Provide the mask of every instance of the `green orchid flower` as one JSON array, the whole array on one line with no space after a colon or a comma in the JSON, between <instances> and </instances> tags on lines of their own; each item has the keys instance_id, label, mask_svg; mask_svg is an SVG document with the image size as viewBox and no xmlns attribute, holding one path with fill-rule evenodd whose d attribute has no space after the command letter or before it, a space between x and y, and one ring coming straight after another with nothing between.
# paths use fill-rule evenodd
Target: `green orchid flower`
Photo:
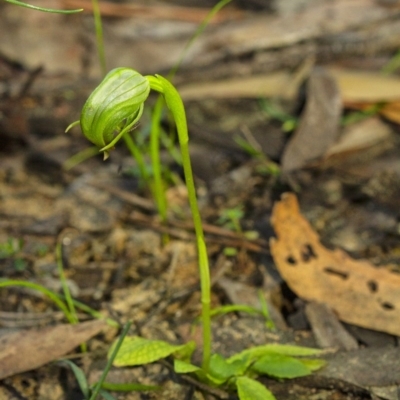
<instances>
[{"instance_id":1,"label":"green orchid flower","mask_svg":"<svg viewBox=\"0 0 400 400\"><path fill-rule=\"evenodd\" d=\"M89 97L83 107L81 114L80 120L73 123L66 129L68 130L73 126L80 124L83 133L88 140L100 148L100 151L104 153L104 158L108 158L108 150L112 149L121 137L127 132L135 127L143 113L144 103L148 96L150 91L150 85L148 79L132 69L128 68L116 68L109 72L98 86Z\"/></svg>"}]
</instances>

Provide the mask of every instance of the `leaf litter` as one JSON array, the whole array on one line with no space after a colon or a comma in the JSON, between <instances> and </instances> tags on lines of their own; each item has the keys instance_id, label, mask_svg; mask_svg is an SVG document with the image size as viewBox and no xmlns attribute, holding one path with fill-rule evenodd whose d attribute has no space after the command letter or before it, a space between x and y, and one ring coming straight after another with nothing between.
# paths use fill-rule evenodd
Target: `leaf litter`
<instances>
[{"instance_id":1,"label":"leaf litter","mask_svg":"<svg viewBox=\"0 0 400 400\"><path fill-rule=\"evenodd\" d=\"M63 357L75 348L100 332L106 327L105 322L98 320L73 325L69 324L60 324L55 326L43 328L39 328L6 334L0 337L0 379L2 379L23 372L32 370Z\"/></svg>"},{"instance_id":2,"label":"leaf litter","mask_svg":"<svg viewBox=\"0 0 400 400\"><path fill-rule=\"evenodd\" d=\"M382 266L378 268L367 261L353 259L340 249L329 250L320 243L319 237L300 213L298 203L294 194L287 193L282 196L282 200L276 203L272 215L272 223L277 237L271 240L271 252L277 267L290 288L303 299L317 301L326 304L336 312L341 320L349 323L399 336L400 332L400 315L398 311L400 307L400 275L394 271L392 266Z\"/></svg>"}]
</instances>

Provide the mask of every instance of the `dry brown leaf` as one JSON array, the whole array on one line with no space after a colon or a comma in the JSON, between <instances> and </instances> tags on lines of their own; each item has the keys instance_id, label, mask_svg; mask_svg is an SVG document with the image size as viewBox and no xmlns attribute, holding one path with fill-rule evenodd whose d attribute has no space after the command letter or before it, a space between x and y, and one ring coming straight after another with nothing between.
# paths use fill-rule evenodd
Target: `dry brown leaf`
<instances>
[{"instance_id":1,"label":"dry brown leaf","mask_svg":"<svg viewBox=\"0 0 400 400\"><path fill-rule=\"evenodd\" d=\"M269 97L281 96L289 99L294 98L297 92L298 87L291 88L292 76L287 72L283 71L260 75L255 75L248 77L233 78L215 81L208 83L193 83L179 87L179 92L184 100L196 100L208 98L246 98Z\"/></svg>"},{"instance_id":2,"label":"dry brown leaf","mask_svg":"<svg viewBox=\"0 0 400 400\"><path fill-rule=\"evenodd\" d=\"M86 322L75 325L65 324L38 329L25 330L8 334L0 337L0 379L19 373L34 369L59 358L63 356L87 340L100 332L106 325L105 321L98 320Z\"/></svg>"},{"instance_id":3,"label":"dry brown leaf","mask_svg":"<svg viewBox=\"0 0 400 400\"><path fill-rule=\"evenodd\" d=\"M199 7L198 8L164 4L133 4L133 2L127 3L118 3L103 1L99 4L102 17L122 17L126 18L130 17L154 19L159 20L164 20L168 19L182 21L201 23L208 14L210 10ZM214 17L210 23L222 22L226 20L237 19L243 17L244 13L240 10L227 8L229 9L220 10ZM93 6L91 0L63 0L64 8L83 8L86 13L93 14ZM45 0L44 4L48 3L50 4L54 1Z\"/></svg>"},{"instance_id":4,"label":"dry brown leaf","mask_svg":"<svg viewBox=\"0 0 400 400\"><path fill-rule=\"evenodd\" d=\"M332 146L329 149L325 155L327 158L345 153L352 152L368 148L377 144L390 138L393 130L385 123L376 117L370 117L370 118L348 125L350 126L345 127L338 141Z\"/></svg>"},{"instance_id":5,"label":"dry brown leaf","mask_svg":"<svg viewBox=\"0 0 400 400\"><path fill-rule=\"evenodd\" d=\"M398 100L397 102L393 102L386 104L380 109L379 113L389 120L398 124L400 124L400 103Z\"/></svg>"},{"instance_id":6,"label":"dry brown leaf","mask_svg":"<svg viewBox=\"0 0 400 400\"><path fill-rule=\"evenodd\" d=\"M385 76L378 72L369 72L354 70L338 69L330 68L329 71L337 81L344 102L376 102L400 100L400 78L393 76Z\"/></svg>"},{"instance_id":7,"label":"dry brown leaf","mask_svg":"<svg viewBox=\"0 0 400 400\"><path fill-rule=\"evenodd\" d=\"M241 77L214 81L210 83L194 83L180 86L179 89L182 97L186 100L209 98L242 98L275 97L293 99L297 94L300 82L293 83L293 77L286 69L282 71L259 75L253 75L249 77ZM378 72L370 72L330 68L326 68L335 80L339 88L342 100L346 104L358 109L365 109L378 102L394 102L393 106L384 107L382 113L389 118L391 114L398 112L400 96L400 78L392 76L384 76ZM397 113L397 119L390 118L399 123L400 117Z\"/></svg>"},{"instance_id":8,"label":"dry brown leaf","mask_svg":"<svg viewBox=\"0 0 400 400\"><path fill-rule=\"evenodd\" d=\"M288 172L301 168L310 162L320 158L335 142L339 135L339 126L342 109L342 105L339 90L334 79L325 69L318 67L313 70L310 76L307 87L307 102L298 127L290 139L284 150L282 158L282 172Z\"/></svg>"},{"instance_id":9,"label":"dry brown leaf","mask_svg":"<svg viewBox=\"0 0 400 400\"><path fill-rule=\"evenodd\" d=\"M384 267L375 267L367 261L353 259L343 251L338 249L332 251L327 249L320 243L319 238L306 219L300 214L298 202L294 194L286 193L279 202L275 204L271 220L277 237L271 240L271 252L277 267L290 288L300 297L309 301L313 300L326 304L335 311L341 320L355 325L400 336L400 276Z\"/></svg>"}]
</instances>

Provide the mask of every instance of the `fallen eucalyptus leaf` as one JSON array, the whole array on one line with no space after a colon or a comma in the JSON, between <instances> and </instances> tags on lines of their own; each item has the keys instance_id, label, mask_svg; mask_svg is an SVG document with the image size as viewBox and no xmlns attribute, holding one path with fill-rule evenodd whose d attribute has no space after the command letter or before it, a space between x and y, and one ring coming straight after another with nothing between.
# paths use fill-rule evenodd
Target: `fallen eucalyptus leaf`
<instances>
[{"instance_id":1,"label":"fallen eucalyptus leaf","mask_svg":"<svg viewBox=\"0 0 400 400\"><path fill-rule=\"evenodd\" d=\"M100 332L106 325L105 321L98 320L73 325L65 324L37 329L24 330L6 335L0 337L0 379L22 372L35 369L52 361L60 358L71 351L75 348Z\"/></svg>"}]
</instances>

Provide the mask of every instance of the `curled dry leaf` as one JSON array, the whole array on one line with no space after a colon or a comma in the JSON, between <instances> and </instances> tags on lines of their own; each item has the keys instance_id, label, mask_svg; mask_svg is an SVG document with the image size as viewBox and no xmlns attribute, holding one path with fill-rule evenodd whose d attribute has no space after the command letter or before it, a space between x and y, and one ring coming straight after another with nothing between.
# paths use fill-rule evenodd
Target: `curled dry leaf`
<instances>
[{"instance_id":1,"label":"curled dry leaf","mask_svg":"<svg viewBox=\"0 0 400 400\"><path fill-rule=\"evenodd\" d=\"M326 248L321 244L318 236L309 223L300 213L298 202L294 194L286 193L274 207L272 218L272 223L277 237L271 240L271 252L277 267L290 288L300 297L309 301L313 300L326 304L335 311L341 320L355 325L400 336L400 276L385 267L375 267L367 261L353 259L343 251L338 249L332 251Z\"/></svg>"}]
</instances>

